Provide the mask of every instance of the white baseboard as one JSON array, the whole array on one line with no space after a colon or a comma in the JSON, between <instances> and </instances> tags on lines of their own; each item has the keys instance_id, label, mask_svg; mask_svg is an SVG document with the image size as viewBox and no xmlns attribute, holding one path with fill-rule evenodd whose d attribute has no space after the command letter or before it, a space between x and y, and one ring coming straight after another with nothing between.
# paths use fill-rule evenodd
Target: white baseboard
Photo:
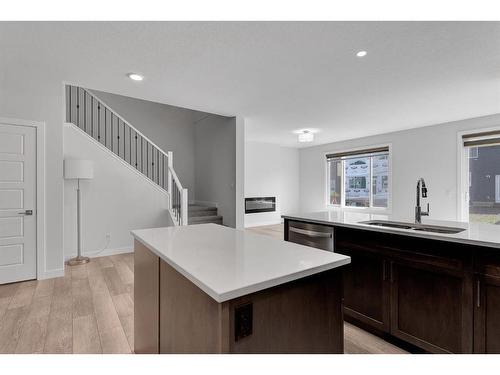
<instances>
[{"instance_id":1,"label":"white baseboard","mask_svg":"<svg viewBox=\"0 0 500 375\"><path fill-rule=\"evenodd\" d=\"M134 251L133 247L121 247L123 248L106 249L102 251L85 251L83 255L91 258L95 258L99 257L108 256L127 253L131 253ZM65 254L65 261L66 261L76 256L76 252L75 254Z\"/></svg>"},{"instance_id":2,"label":"white baseboard","mask_svg":"<svg viewBox=\"0 0 500 375\"><path fill-rule=\"evenodd\" d=\"M50 270L43 272L42 273L38 275L37 279L40 280L48 279L52 278L63 277L64 275L64 268L60 269L52 270Z\"/></svg>"}]
</instances>

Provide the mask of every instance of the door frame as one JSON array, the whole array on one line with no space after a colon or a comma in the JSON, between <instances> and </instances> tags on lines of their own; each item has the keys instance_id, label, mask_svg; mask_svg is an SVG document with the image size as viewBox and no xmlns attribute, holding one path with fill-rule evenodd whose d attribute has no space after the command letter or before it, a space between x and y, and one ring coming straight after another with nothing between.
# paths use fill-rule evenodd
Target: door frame
<instances>
[{"instance_id":1,"label":"door frame","mask_svg":"<svg viewBox=\"0 0 500 375\"><path fill-rule=\"evenodd\" d=\"M43 279L49 277L46 272L45 224L45 122L0 117L0 122L7 125L30 127L35 128L36 132L36 181L36 250L36 275L37 279Z\"/></svg>"}]
</instances>

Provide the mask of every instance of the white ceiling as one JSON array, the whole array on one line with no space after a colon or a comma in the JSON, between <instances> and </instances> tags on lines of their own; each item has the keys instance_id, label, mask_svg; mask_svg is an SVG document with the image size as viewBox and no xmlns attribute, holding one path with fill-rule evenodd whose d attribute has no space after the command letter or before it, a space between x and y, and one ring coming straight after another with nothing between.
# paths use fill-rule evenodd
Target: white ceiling
<instances>
[{"instance_id":1,"label":"white ceiling","mask_svg":"<svg viewBox=\"0 0 500 375\"><path fill-rule=\"evenodd\" d=\"M56 77L99 90L225 115L240 115L246 118L248 139L290 146L299 146L293 131L302 128L318 128L315 144L323 143L484 115L500 112L500 22L221 22L11 23L1 22L0 27L0 73L20 76L29 71ZM125 77L129 71L145 74L146 79L138 84ZM361 59L354 55L359 50L368 50L368 55Z\"/></svg>"}]
</instances>

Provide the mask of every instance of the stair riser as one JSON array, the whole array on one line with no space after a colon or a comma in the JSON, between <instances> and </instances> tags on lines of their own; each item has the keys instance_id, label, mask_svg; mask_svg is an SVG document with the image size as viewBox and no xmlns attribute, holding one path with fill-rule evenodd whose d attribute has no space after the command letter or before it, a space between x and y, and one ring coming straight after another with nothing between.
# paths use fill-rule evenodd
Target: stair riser
<instances>
[{"instance_id":1,"label":"stair riser","mask_svg":"<svg viewBox=\"0 0 500 375\"><path fill-rule=\"evenodd\" d=\"M188 214L189 218L194 217L213 216L217 216L217 210L201 210L197 211L189 211Z\"/></svg>"},{"instance_id":2,"label":"stair riser","mask_svg":"<svg viewBox=\"0 0 500 375\"><path fill-rule=\"evenodd\" d=\"M189 224L202 224L209 223L222 224L222 219L211 219L207 220L198 220L192 221L194 220L189 220Z\"/></svg>"}]
</instances>

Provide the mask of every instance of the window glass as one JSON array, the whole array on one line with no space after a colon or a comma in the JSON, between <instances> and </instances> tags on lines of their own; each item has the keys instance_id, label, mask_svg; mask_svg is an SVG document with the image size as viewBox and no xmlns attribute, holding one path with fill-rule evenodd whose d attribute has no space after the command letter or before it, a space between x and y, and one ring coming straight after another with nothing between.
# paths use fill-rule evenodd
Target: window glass
<instances>
[{"instance_id":1,"label":"window glass","mask_svg":"<svg viewBox=\"0 0 500 375\"><path fill-rule=\"evenodd\" d=\"M344 160L345 170L345 206L364 207L370 207L370 185L366 183L370 176L370 171L371 157L366 157L364 158L355 158Z\"/></svg>"},{"instance_id":2,"label":"window glass","mask_svg":"<svg viewBox=\"0 0 500 375\"><path fill-rule=\"evenodd\" d=\"M342 160L333 160L329 162L329 203L333 205L341 205L341 192L342 188L341 184L342 178Z\"/></svg>"},{"instance_id":3,"label":"window glass","mask_svg":"<svg viewBox=\"0 0 500 375\"><path fill-rule=\"evenodd\" d=\"M367 208L371 207L382 208L387 208L389 204L389 168L390 156L388 152L367 152L362 155L358 150L356 155L350 155L347 153L339 153L340 156L336 157L327 156L328 170L328 203L332 205Z\"/></svg>"},{"instance_id":4,"label":"window glass","mask_svg":"<svg viewBox=\"0 0 500 375\"><path fill-rule=\"evenodd\" d=\"M373 167L372 171L372 175L373 207L388 207L388 192L389 170L389 164L388 155L379 155L372 158Z\"/></svg>"},{"instance_id":5,"label":"window glass","mask_svg":"<svg viewBox=\"0 0 500 375\"><path fill-rule=\"evenodd\" d=\"M500 225L500 145L490 145L492 146L474 147L469 148L469 222L481 222Z\"/></svg>"}]
</instances>

